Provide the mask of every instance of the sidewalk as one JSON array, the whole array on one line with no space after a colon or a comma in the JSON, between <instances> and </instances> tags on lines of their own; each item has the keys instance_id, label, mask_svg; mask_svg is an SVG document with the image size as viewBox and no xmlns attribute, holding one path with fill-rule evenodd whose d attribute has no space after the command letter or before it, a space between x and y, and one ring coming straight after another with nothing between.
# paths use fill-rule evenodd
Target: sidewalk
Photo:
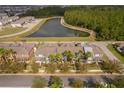
<instances>
[{"instance_id":1,"label":"sidewalk","mask_svg":"<svg viewBox=\"0 0 124 93\"><path fill-rule=\"evenodd\" d=\"M82 73L78 73L70 74L72 73L62 74L63 73L59 74L55 73L55 74L41 73L19 73L15 74L0 74L0 76L5 75L29 75L33 76L31 75L36 76L40 76L38 75L43 76L98 76L105 75L110 76L115 75L119 76L117 75L124 75L124 74L119 74L115 73L111 74L105 73L96 73L98 74L91 73L93 74L89 73L91 74L87 73L84 73L80 74Z\"/></svg>"}]
</instances>

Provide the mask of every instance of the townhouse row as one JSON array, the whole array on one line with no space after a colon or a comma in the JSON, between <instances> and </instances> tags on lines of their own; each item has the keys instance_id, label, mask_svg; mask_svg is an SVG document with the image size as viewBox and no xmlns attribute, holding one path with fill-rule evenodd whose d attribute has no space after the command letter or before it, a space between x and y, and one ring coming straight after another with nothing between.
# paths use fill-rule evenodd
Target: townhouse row
<instances>
[{"instance_id":1,"label":"townhouse row","mask_svg":"<svg viewBox=\"0 0 124 93\"><path fill-rule=\"evenodd\" d=\"M19 16L9 16L5 13L3 13L1 14L0 12L0 26L4 26L9 24L13 27L23 27L23 25L31 22L35 20L35 18L31 16L24 17L20 18Z\"/></svg>"},{"instance_id":2,"label":"townhouse row","mask_svg":"<svg viewBox=\"0 0 124 93\"><path fill-rule=\"evenodd\" d=\"M61 45L56 46L52 45L45 45L47 46L43 45L42 47L36 47L36 44L25 43L23 44L19 43L15 44L16 43L6 44L0 43L0 48L5 48L9 49L8 48L13 50L15 53L16 60L21 62L25 62L33 60L34 61L37 63L41 64L42 63L49 63L49 55L52 54L61 53L61 54L65 51L67 50L68 52L68 50L73 52L75 53L81 50L85 52L84 53L90 52L91 54L92 55L88 57L87 60L87 63L92 63L96 61L101 61L103 56L103 54L101 50L97 46L90 44L85 44L81 45L81 44L77 46L76 44L76 46L74 45L64 44L60 46ZM79 59L82 60L83 63L83 61L86 62L86 60L83 59L83 58Z\"/></svg>"}]
</instances>

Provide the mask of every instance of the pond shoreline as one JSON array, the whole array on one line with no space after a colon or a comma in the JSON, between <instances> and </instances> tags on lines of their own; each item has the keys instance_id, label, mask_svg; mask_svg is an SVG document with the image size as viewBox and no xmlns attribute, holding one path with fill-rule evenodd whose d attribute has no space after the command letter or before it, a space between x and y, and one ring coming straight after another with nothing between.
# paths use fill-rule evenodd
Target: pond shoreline
<instances>
[{"instance_id":1,"label":"pond shoreline","mask_svg":"<svg viewBox=\"0 0 124 93\"><path fill-rule=\"evenodd\" d=\"M92 30L91 30L84 28L73 26L69 24L66 23L63 16L62 18L61 16L61 22L60 20L61 25L63 25L65 27L76 30L77 31L86 32L90 34L89 38L94 41L95 40L95 36L96 36L94 31Z\"/></svg>"}]
</instances>

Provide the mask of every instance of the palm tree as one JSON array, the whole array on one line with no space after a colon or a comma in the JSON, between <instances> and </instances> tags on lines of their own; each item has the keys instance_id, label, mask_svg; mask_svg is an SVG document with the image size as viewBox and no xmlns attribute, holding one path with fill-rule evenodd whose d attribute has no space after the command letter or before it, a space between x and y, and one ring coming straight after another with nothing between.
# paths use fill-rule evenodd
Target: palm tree
<instances>
[{"instance_id":1,"label":"palm tree","mask_svg":"<svg viewBox=\"0 0 124 93\"><path fill-rule=\"evenodd\" d=\"M55 57L57 62L62 62L62 54L58 53L55 55Z\"/></svg>"},{"instance_id":2,"label":"palm tree","mask_svg":"<svg viewBox=\"0 0 124 93\"><path fill-rule=\"evenodd\" d=\"M121 76L116 76L113 80L113 84L118 88L124 88L124 76L123 75Z\"/></svg>"},{"instance_id":3,"label":"palm tree","mask_svg":"<svg viewBox=\"0 0 124 93\"><path fill-rule=\"evenodd\" d=\"M111 73L122 73L123 68L124 69L121 64L122 63L120 63L117 61L113 61L113 62L109 60L110 61L103 61L105 62L101 63L101 67L105 72L113 74Z\"/></svg>"},{"instance_id":4,"label":"palm tree","mask_svg":"<svg viewBox=\"0 0 124 93\"><path fill-rule=\"evenodd\" d=\"M81 58L84 58L84 54L82 50L77 51L79 52L75 52L75 61L78 62L79 62Z\"/></svg>"},{"instance_id":5,"label":"palm tree","mask_svg":"<svg viewBox=\"0 0 124 93\"><path fill-rule=\"evenodd\" d=\"M56 59L54 54L50 54L48 57L50 62L55 62L56 60L54 59Z\"/></svg>"},{"instance_id":6,"label":"palm tree","mask_svg":"<svg viewBox=\"0 0 124 93\"><path fill-rule=\"evenodd\" d=\"M3 48L0 48L0 61L3 61L3 57L2 59L3 55Z\"/></svg>"},{"instance_id":7,"label":"palm tree","mask_svg":"<svg viewBox=\"0 0 124 93\"><path fill-rule=\"evenodd\" d=\"M63 54L63 56L64 56L68 59L66 61L72 62L72 60L74 57L75 56L73 52L71 51L69 51L65 50Z\"/></svg>"},{"instance_id":8,"label":"palm tree","mask_svg":"<svg viewBox=\"0 0 124 93\"><path fill-rule=\"evenodd\" d=\"M85 82L80 79L69 79L70 82L69 85L74 88L80 88L84 87L85 83Z\"/></svg>"},{"instance_id":9,"label":"palm tree","mask_svg":"<svg viewBox=\"0 0 124 93\"><path fill-rule=\"evenodd\" d=\"M35 77L32 83L32 88L42 88L47 87L47 80L44 78L39 77Z\"/></svg>"},{"instance_id":10,"label":"palm tree","mask_svg":"<svg viewBox=\"0 0 124 93\"><path fill-rule=\"evenodd\" d=\"M62 88L63 86L61 78L57 76L52 76L50 77L49 86L51 88Z\"/></svg>"},{"instance_id":11,"label":"palm tree","mask_svg":"<svg viewBox=\"0 0 124 93\"><path fill-rule=\"evenodd\" d=\"M61 64L60 68L57 68L61 71L59 72L65 73L69 72L70 68L70 66L68 62L63 63Z\"/></svg>"},{"instance_id":12,"label":"palm tree","mask_svg":"<svg viewBox=\"0 0 124 93\"><path fill-rule=\"evenodd\" d=\"M48 73L55 73L57 69L57 64L53 62L49 62L49 63L45 65L45 71Z\"/></svg>"},{"instance_id":13,"label":"palm tree","mask_svg":"<svg viewBox=\"0 0 124 93\"><path fill-rule=\"evenodd\" d=\"M80 72L87 72L88 70L88 64L86 63L84 63L80 65Z\"/></svg>"},{"instance_id":14,"label":"palm tree","mask_svg":"<svg viewBox=\"0 0 124 93\"><path fill-rule=\"evenodd\" d=\"M0 48L0 53L1 61L3 62L7 62L8 60L7 61L8 55L8 50L4 48Z\"/></svg>"},{"instance_id":15,"label":"palm tree","mask_svg":"<svg viewBox=\"0 0 124 93\"><path fill-rule=\"evenodd\" d=\"M83 56L84 52L81 50L79 50L78 53L80 56Z\"/></svg>"},{"instance_id":16,"label":"palm tree","mask_svg":"<svg viewBox=\"0 0 124 93\"><path fill-rule=\"evenodd\" d=\"M92 53L91 52L87 52L86 54L85 52L85 57L87 60L89 56L90 58L92 55Z\"/></svg>"},{"instance_id":17,"label":"palm tree","mask_svg":"<svg viewBox=\"0 0 124 93\"><path fill-rule=\"evenodd\" d=\"M12 49L8 49L7 52L9 59L13 60L14 62L15 60L15 53Z\"/></svg>"}]
</instances>

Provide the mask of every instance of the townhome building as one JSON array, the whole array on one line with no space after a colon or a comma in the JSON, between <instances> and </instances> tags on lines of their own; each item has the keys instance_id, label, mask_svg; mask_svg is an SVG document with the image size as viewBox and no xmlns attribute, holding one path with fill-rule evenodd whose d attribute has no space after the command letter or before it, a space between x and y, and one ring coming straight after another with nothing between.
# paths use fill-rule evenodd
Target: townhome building
<instances>
[{"instance_id":1,"label":"townhome building","mask_svg":"<svg viewBox=\"0 0 124 93\"><path fill-rule=\"evenodd\" d=\"M16 61L25 62L32 60L32 59L34 55L33 45L29 45L31 46L24 44L26 45L16 44L1 44L0 46L1 48L12 49L14 53L15 59Z\"/></svg>"}]
</instances>

